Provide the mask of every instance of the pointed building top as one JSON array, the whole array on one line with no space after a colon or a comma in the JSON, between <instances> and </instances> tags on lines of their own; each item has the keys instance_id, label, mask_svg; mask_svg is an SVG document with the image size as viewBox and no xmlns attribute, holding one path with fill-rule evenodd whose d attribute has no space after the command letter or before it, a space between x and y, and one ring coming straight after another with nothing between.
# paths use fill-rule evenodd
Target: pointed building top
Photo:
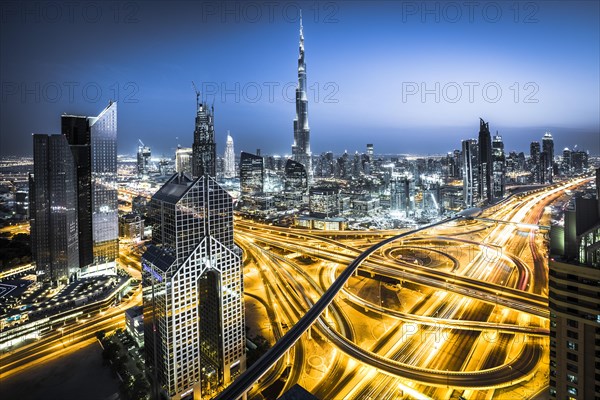
<instances>
[{"instance_id":1,"label":"pointed building top","mask_svg":"<svg viewBox=\"0 0 600 400\"><path fill-rule=\"evenodd\" d=\"M302 13L301 9L300 8L299 22L300 20L300 31L299 29L300 35L300 40L302 41L304 40L303 33Z\"/></svg>"}]
</instances>

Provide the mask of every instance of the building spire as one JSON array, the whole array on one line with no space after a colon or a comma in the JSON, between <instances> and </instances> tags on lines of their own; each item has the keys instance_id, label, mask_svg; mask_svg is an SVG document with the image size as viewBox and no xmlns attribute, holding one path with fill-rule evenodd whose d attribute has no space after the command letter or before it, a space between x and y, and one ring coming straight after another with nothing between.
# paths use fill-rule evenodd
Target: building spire
<instances>
[{"instance_id":1,"label":"building spire","mask_svg":"<svg viewBox=\"0 0 600 400\"><path fill-rule=\"evenodd\" d=\"M298 66L298 82L296 90L296 117L294 120L294 143L292 146L292 155L294 160L302 164L305 168L309 176L311 176L312 170L310 144L310 131L308 123L308 102L306 93L307 89L306 68L303 30L302 17L302 13L300 9L299 45Z\"/></svg>"},{"instance_id":2,"label":"building spire","mask_svg":"<svg viewBox=\"0 0 600 400\"><path fill-rule=\"evenodd\" d=\"M299 57L303 62L304 56L304 40L303 31L302 16L302 12L300 8L300 20L299 39L300 37L299 44Z\"/></svg>"}]
</instances>

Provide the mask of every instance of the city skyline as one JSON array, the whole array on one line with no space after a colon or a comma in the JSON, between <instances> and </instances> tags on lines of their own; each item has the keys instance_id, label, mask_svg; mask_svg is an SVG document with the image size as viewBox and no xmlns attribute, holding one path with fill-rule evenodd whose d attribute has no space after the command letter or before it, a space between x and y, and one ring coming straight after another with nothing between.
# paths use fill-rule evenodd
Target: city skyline
<instances>
[{"instance_id":1,"label":"city skyline","mask_svg":"<svg viewBox=\"0 0 600 400\"><path fill-rule=\"evenodd\" d=\"M556 149L575 146L599 154L597 111L598 63L598 3L581 2L574 6L557 3L519 3L518 11L503 3L486 2L479 10L458 9L462 17L454 17L454 9L435 3L380 3L388 14L366 3L327 3L304 7L304 31L309 71L307 86L313 136L312 154L362 151L367 141L392 153L442 154L460 147L460 140L476 136L477 117L490 122L492 134L501 134L508 150L526 151L529 142L550 131L556 139ZM207 103L216 105L215 134L218 154L223 154L227 129L232 132L238 151L253 151L259 146L265 153L287 155L292 142L290 122L293 118L299 17L298 3L282 3L270 13L261 8L259 19L242 3L233 3L232 10L219 10L220 3L184 4L176 14L180 29L175 30L163 19L164 4L154 3L119 10L102 10L105 17L90 25L88 16L74 12L72 23L63 24L49 36L50 46L31 41L47 28L57 26L40 5L24 15L20 5L3 5L2 47L3 63L1 136L2 155L31 154L30 133L59 133L58 113L91 114L110 97L120 103L119 153L134 153L139 138L155 150L153 154L173 156L176 146L191 147L194 122L189 116L194 103L191 81L195 80ZM101 30L107 40L96 43L96 51L86 50L75 63L63 64L66 48ZM28 27L24 46L18 48L7 33L24 25ZM69 33L85 24L90 30L73 39ZM157 28L145 37L138 36L150 23ZM578 73L567 76L560 73L562 67ZM432 138L425 143L411 138L425 136ZM503 90L495 104L494 90ZM492 11L499 9L502 16L495 18ZM474 89L472 103L466 96ZM141 63L157 67L141 69ZM39 118L23 118L29 112ZM489 89L485 99L480 89ZM463 95L455 100L459 89Z\"/></svg>"},{"instance_id":2,"label":"city skyline","mask_svg":"<svg viewBox=\"0 0 600 400\"><path fill-rule=\"evenodd\" d=\"M600 1L469 1L461 2L392 0L248 2L244 1L58 2L0 1L0 377L5 398L172 400L371 399L600 399L600 291L600 49Z\"/></svg>"}]
</instances>

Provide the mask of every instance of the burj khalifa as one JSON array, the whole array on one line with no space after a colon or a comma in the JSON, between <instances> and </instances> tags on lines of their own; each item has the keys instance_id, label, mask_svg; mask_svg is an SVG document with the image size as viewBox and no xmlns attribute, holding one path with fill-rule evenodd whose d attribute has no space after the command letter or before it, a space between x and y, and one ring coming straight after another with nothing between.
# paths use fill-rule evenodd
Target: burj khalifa
<instances>
[{"instance_id":1,"label":"burj khalifa","mask_svg":"<svg viewBox=\"0 0 600 400\"><path fill-rule=\"evenodd\" d=\"M300 14L300 36L299 45L298 68L298 84L296 90L296 116L293 123L294 127L294 142L292 146L292 156L293 160L302 164L305 168L310 181L312 174L312 165L310 145L310 129L308 123L308 103L306 91L307 84L306 81L306 66L304 56L304 41L302 21L302 17Z\"/></svg>"}]
</instances>

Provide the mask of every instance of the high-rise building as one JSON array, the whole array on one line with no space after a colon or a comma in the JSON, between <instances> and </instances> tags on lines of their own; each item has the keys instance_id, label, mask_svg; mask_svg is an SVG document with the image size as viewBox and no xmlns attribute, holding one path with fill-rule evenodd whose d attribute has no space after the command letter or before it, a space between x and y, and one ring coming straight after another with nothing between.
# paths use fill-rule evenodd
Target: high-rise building
<instances>
[{"instance_id":1,"label":"high-rise building","mask_svg":"<svg viewBox=\"0 0 600 400\"><path fill-rule=\"evenodd\" d=\"M200 94L197 92L197 111L195 121L192 162L192 173L194 177L206 175L216 177L216 147L214 133L214 107L209 108L206 103L200 102Z\"/></svg>"},{"instance_id":2,"label":"high-rise building","mask_svg":"<svg viewBox=\"0 0 600 400\"><path fill-rule=\"evenodd\" d=\"M285 191L305 192L308 187L308 176L303 164L292 160L288 159L285 165Z\"/></svg>"},{"instance_id":3,"label":"high-rise building","mask_svg":"<svg viewBox=\"0 0 600 400\"><path fill-rule=\"evenodd\" d=\"M492 196L495 200L504 197L505 191L505 182L506 166L504 148L504 144L502 140L502 137L497 134L493 137L492 146Z\"/></svg>"},{"instance_id":4,"label":"high-rise building","mask_svg":"<svg viewBox=\"0 0 600 400\"><path fill-rule=\"evenodd\" d=\"M572 162L571 151L567 146L563 151L563 153L561 163L561 172L563 176L569 176L571 173Z\"/></svg>"},{"instance_id":5,"label":"high-rise building","mask_svg":"<svg viewBox=\"0 0 600 400\"><path fill-rule=\"evenodd\" d=\"M151 155L151 151L150 147L144 145L144 143L139 140L140 145L138 146L137 157L137 171L139 176L147 175L149 171L149 163Z\"/></svg>"},{"instance_id":6,"label":"high-rise building","mask_svg":"<svg viewBox=\"0 0 600 400\"><path fill-rule=\"evenodd\" d=\"M176 166L176 172L181 173L185 173L192 176L192 148L183 148L179 147L176 151L175 156L176 163L175 168Z\"/></svg>"},{"instance_id":7,"label":"high-rise building","mask_svg":"<svg viewBox=\"0 0 600 400\"><path fill-rule=\"evenodd\" d=\"M478 143L479 159L478 169L479 179L478 191L479 199L483 201L490 202L492 201L492 150L491 135L489 129L489 124L480 118L480 127Z\"/></svg>"},{"instance_id":8,"label":"high-rise building","mask_svg":"<svg viewBox=\"0 0 600 400\"><path fill-rule=\"evenodd\" d=\"M479 153L477 140L474 139L462 140L462 152L463 199L466 207L472 207L480 200L478 191L479 183L479 175L478 171L479 159Z\"/></svg>"},{"instance_id":9,"label":"high-rise building","mask_svg":"<svg viewBox=\"0 0 600 400\"><path fill-rule=\"evenodd\" d=\"M546 132L542 139L542 151L546 153L545 163L540 165L544 170L544 179L541 183L553 183L553 175L554 153L554 143L553 138L550 132Z\"/></svg>"},{"instance_id":10,"label":"high-rise building","mask_svg":"<svg viewBox=\"0 0 600 400\"><path fill-rule=\"evenodd\" d=\"M600 340L600 315L598 301L600 294L600 223L600 189L597 189L596 199L576 198L574 207L565 212L564 226L551 226L551 255L549 263L550 350L550 397L560 399L600 399ZM600 181L600 168L596 173L597 181Z\"/></svg>"},{"instance_id":11,"label":"high-rise building","mask_svg":"<svg viewBox=\"0 0 600 400\"><path fill-rule=\"evenodd\" d=\"M77 179L75 162L67 141L64 135L49 135L35 134L33 138L34 172L29 176L30 194L30 220L31 242L33 257L38 275L38 279L44 282L54 284L64 283L77 276L79 269L78 223L77 214Z\"/></svg>"},{"instance_id":12,"label":"high-rise building","mask_svg":"<svg viewBox=\"0 0 600 400\"><path fill-rule=\"evenodd\" d=\"M532 175L532 179L533 183L540 183L540 156L541 150L539 142L531 142L530 147L530 157L529 161L530 165L530 170Z\"/></svg>"},{"instance_id":13,"label":"high-rise building","mask_svg":"<svg viewBox=\"0 0 600 400\"><path fill-rule=\"evenodd\" d=\"M258 155L254 155L250 153L242 152L240 160L240 187L242 196L253 196L258 195L264 192L265 173L264 166L264 161L262 157Z\"/></svg>"},{"instance_id":14,"label":"high-rise building","mask_svg":"<svg viewBox=\"0 0 600 400\"><path fill-rule=\"evenodd\" d=\"M227 136L225 153L224 154L224 178L233 178L236 176L235 161L234 144L233 139L228 130Z\"/></svg>"},{"instance_id":15,"label":"high-rise building","mask_svg":"<svg viewBox=\"0 0 600 400\"><path fill-rule=\"evenodd\" d=\"M546 151L542 151L540 152L539 161L540 159L539 166L539 179L540 183L545 184L543 183L548 183L550 178L548 176L551 172L547 167L549 156L547 152Z\"/></svg>"},{"instance_id":16,"label":"high-rise building","mask_svg":"<svg viewBox=\"0 0 600 400\"><path fill-rule=\"evenodd\" d=\"M156 399L161 393L169 398L180 399L192 394L195 399L208 398L216 388L228 384L245 369L245 332L242 270L240 252L233 240L233 204L231 196L210 176L206 174L194 179L180 173L171 177L151 199L148 221L153 226L153 240L142 258L142 269L146 364Z\"/></svg>"},{"instance_id":17,"label":"high-rise building","mask_svg":"<svg viewBox=\"0 0 600 400\"><path fill-rule=\"evenodd\" d=\"M304 41L302 19L300 15L300 37L299 46L298 69L298 84L296 90L296 116L293 122L294 130L294 142L292 146L292 159L297 162L303 165L310 179L312 176L312 159L310 145L310 131L308 121L308 108L306 72L306 64L304 58Z\"/></svg>"},{"instance_id":18,"label":"high-rise building","mask_svg":"<svg viewBox=\"0 0 600 400\"><path fill-rule=\"evenodd\" d=\"M589 167L588 156L587 152L583 151L576 151L574 150L571 155L572 159L572 163L573 173L580 174L588 170Z\"/></svg>"},{"instance_id":19,"label":"high-rise building","mask_svg":"<svg viewBox=\"0 0 600 400\"><path fill-rule=\"evenodd\" d=\"M368 157L372 160L372 159L374 155L374 145L372 144L367 144L366 147L366 153Z\"/></svg>"},{"instance_id":20,"label":"high-rise building","mask_svg":"<svg viewBox=\"0 0 600 400\"><path fill-rule=\"evenodd\" d=\"M118 211L117 188L117 103L112 102L96 117L62 115L61 120L62 134L66 137L73 155L77 173L77 188L79 263L81 275L116 274L116 259L118 255Z\"/></svg>"},{"instance_id":21,"label":"high-rise building","mask_svg":"<svg viewBox=\"0 0 600 400\"><path fill-rule=\"evenodd\" d=\"M394 178L390 180L390 209L397 211L405 211L407 212L411 210L410 185L410 179L407 177L400 177L398 178Z\"/></svg>"}]
</instances>

